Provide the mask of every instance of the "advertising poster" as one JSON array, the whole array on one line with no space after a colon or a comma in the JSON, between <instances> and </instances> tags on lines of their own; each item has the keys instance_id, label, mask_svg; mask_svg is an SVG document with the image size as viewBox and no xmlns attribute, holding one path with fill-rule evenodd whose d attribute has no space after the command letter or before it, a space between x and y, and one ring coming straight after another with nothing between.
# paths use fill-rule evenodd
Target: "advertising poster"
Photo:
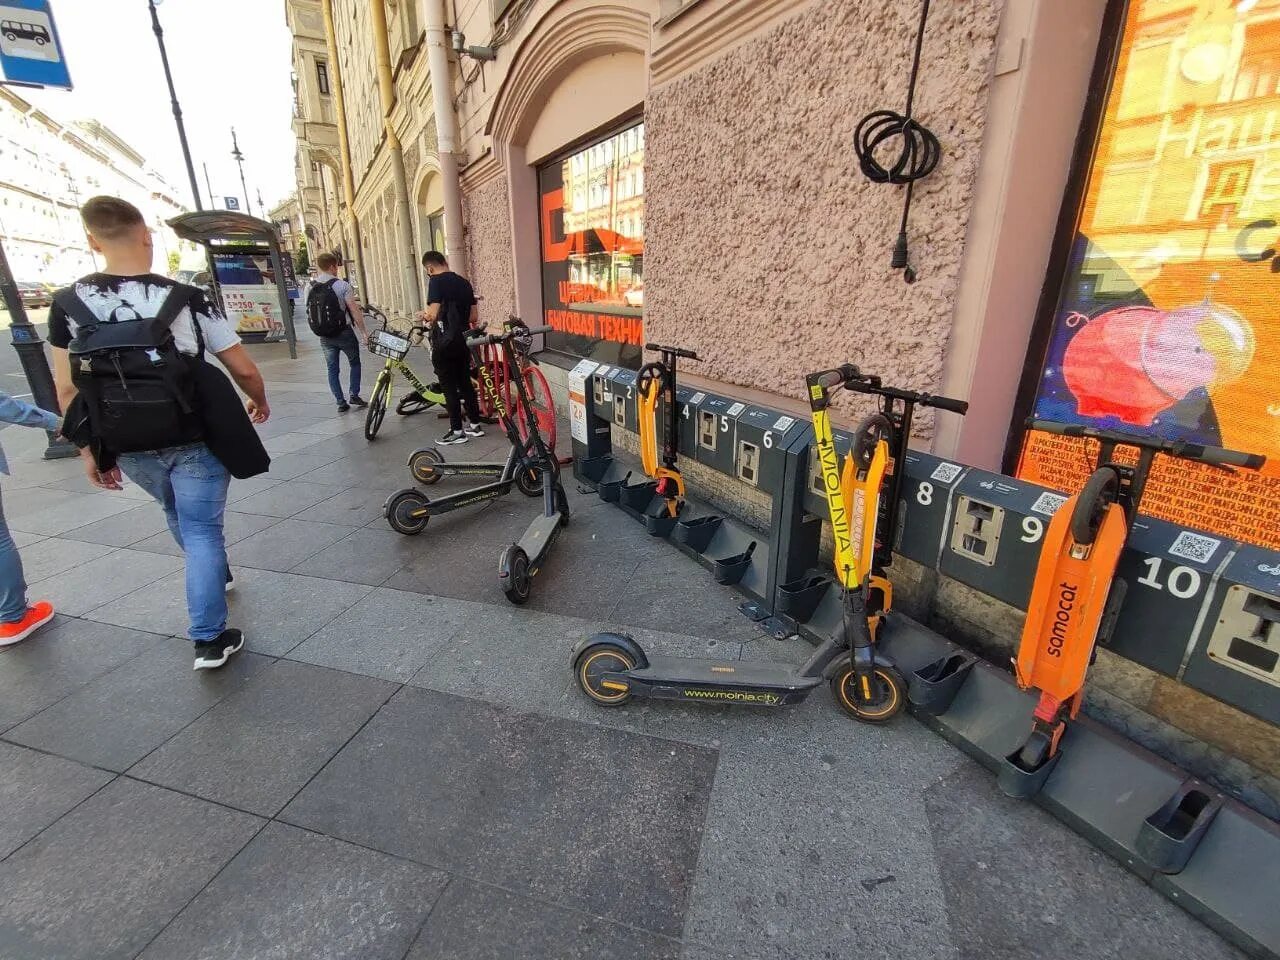
<instances>
[{"instance_id":1,"label":"advertising poster","mask_svg":"<svg viewBox=\"0 0 1280 960\"><path fill-rule=\"evenodd\" d=\"M1270 462L1261 475L1159 459L1142 505L1150 515L1280 549L1280 164L1280 22L1270 5L1223 0L1135 0L1129 4L1115 73L1041 372L1033 414L1037 418L1196 442L1266 455ZM1078 491L1091 467L1084 443L1032 431L1026 438L1018 475L1061 490Z\"/></svg>"},{"instance_id":2,"label":"advertising poster","mask_svg":"<svg viewBox=\"0 0 1280 960\"><path fill-rule=\"evenodd\" d=\"M267 247L238 247L231 249L214 249L210 255L227 316L243 339L255 342L280 340L285 336L278 291ZM286 283L289 279L290 264L285 260Z\"/></svg>"},{"instance_id":3,"label":"advertising poster","mask_svg":"<svg viewBox=\"0 0 1280 960\"><path fill-rule=\"evenodd\" d=\"M539 181L544 322L557 331L547 335L547 346L573 355L637 369L640 364L643 336L643 160L644 142L643 125L637 125L539 169Z\"/></svg>"}]
</instances>

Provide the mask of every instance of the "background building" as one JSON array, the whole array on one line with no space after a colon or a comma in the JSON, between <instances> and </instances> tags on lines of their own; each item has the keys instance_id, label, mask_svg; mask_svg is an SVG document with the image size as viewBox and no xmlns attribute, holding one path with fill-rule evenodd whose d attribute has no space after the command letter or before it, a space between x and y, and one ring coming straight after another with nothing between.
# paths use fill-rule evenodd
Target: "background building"
<instances>
[{"instance_id":1,"label":"background building","mask_svg":"<svg viewBox=\"0 0 1280 960\"><path fill-rule=\"evenodd\" d=\"M279 233L283 250L293 256L295 267L301 271L305 271L310 252L297 195L294 194L268 212L267 219L275 225ZM304 251L308 254L305 260L301 258Z\"/></svg>"},{"instance_id":2,"label":"background building","mask_svg":"<svg viewBox=\"0 0 1280 960\"><path fill-rule=\"evenodd\" d=\"M36 109L7 88L0 88L0 234L16 280L63 284L96 268L97 264L89 248L79 216L79 207L91 196L104 194L122 197L137 206L155 232L155 270L167 273L171 253L178 254L180 243L166 225L166 221L186 209L175 190L127 144L106 127L94 120L65 124Z\"/></svg>"}]
</instances>

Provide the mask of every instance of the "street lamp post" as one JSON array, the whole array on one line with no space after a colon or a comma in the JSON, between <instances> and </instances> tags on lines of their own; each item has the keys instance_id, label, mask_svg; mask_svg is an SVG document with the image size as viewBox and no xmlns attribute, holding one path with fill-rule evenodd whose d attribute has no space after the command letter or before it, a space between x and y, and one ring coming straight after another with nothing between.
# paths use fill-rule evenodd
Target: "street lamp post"
<instances>
[{"instance_id":1,"label":"street lamp post","mask_svg":"<svg viewBox=\"0 0 1280 960\"><path fill-rule=\"evenodd\" d=\"M238 164L240 177L245 200L245 213L251 215L251 207L243 170L243 155L238 146L238 142L234 128L232 128L233 148L232 155Z\"/></svg>"},{"instance_id":2,"label":"street lamp post","mask_svg":"<svg viewBox=\"0 0 1280 960\"><path fill-rule=\"evenodd\" d=\"M199 211L203 209L201 202L198 186L181 111L172 76L163 37L163 31L158 18L157 5L163 0L148 0L149 9L167 83L171 98L172 108L185 161L196 210Z\"/></svg>"},{"instance_id":3,"label":"street lamp post","mask_svg":"<svg viewBox=\"0 0 1280 960\"><path fill-rule=\"evenodd\" d=\"M28 317L4 251L3 243L0 243L0 295L9 313L12 342L18 355L36 405L48 411L61 412L52 376L44 352L44 342ZM47 459L63 458L77 455L77 448L65 440L55 439L54 433L48 433L49 442L43 456Z\"/></svg>"}]
</instances>

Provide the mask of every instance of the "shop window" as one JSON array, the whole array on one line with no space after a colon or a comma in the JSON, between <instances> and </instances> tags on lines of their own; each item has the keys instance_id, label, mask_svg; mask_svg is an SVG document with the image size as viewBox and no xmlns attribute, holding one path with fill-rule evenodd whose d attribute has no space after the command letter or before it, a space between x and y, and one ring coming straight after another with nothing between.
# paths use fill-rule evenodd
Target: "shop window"
<instances>
[{"instance_id":1,"label":"shop window","mask_svg":"<svg viewBox=\"0 0 1280 960\"><path fill-rule=\"evenodd\" d=\"M1280 266L1280 138L1272 135L1280 120L1280 28L1272 4L1187 0L1175 20L1162 13L1168 5L1131 0L1109 56L1113 74L1094 138L1076 168L1085 171L1073 187L1038 330L1018 421L1023 415L1242 450L1280 461L1280 331L1274 299ZM1280 549L1280 476L1218 470L1159 459L1142 507L1157 517ZM1079 490L1090 462L1076 441L1033 432L1023 439L1018 475L1061 490Z\"/></svg>"},{"instance_id":2,"label":"shop window","mask_svg":"<svg viewBox=\"0 0 1280 960\"><path fill-rule=\"evenodd\" d=\"M547 336L549 348L616 364L638 366L643 338L643 232L642 125L635 124L540 167L538 171L541 221L543 306L546 321L558 331Z\"/></svg>"}]
</instances>

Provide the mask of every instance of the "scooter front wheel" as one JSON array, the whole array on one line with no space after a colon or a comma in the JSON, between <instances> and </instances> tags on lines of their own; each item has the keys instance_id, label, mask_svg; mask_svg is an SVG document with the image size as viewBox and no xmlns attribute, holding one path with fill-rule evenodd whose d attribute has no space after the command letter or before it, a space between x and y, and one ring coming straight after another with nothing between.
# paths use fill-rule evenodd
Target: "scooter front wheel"
<instances>
[{"instance_id":1,"label":"scooter front wheel","mask_svg":"<svg viewBox=\"0 0 1280 960\"><path fill-rule=\"evenodd\" d=\"M514 477L515 485L522 494L528 497L536 497L542 494L543 487L542 470L535 468L518 468Z\"/></svg>"},{"instance_id":2,"label":"scooter front wheel","mask_svg":"<svg viewBox=\"0 0 1280 960\"><path fill-rule=\"evenodd\" d=\"M630 654L620 646L605 642L591 645L578 656L574 666L575 676L582 691L595 702L605 706L619 706L628 701L631 696L629 689L615 690L603 686L605 674L626 672L634 668L635 663Z\"/></svg>"},{"instance_id":3,"label":"scooter front wheel","mask_svg":"<svg viewBox=\"0 0 1280 960\"><path fill-rule=\"evenodd\" d=\"M403 535L418 535L425 529L429 519L429 500L419 491L412 489L405 489L391 496L384 507L384 514L392 529Z\"/></svg>"},{"instance_id":4,"label":"scooter front wheel","mask_svg":"<svg viewBox=\"0 0 1280 960\"><path fill-rule=\"evenodd\" d=\"M529 558L523 549L513 543L505 550L500 562L500 575L504 593L509 601L517 605L522 605L527 602L531 595L532 581Z\"/></svg>"},{"instance_id":5,"label":"scooter front wheel","mask_svg":"<svg viewBox=\"0 0 1280 960\"><path fill-rule=\"evenodd\" d=\"M896 669L883 665L876 665L869 683L870 691L860 690L859 679L847 661L832 679L830 684L833 695L842 710L860 722L877 724L889 721L901 711L906 701L906 683Z\"/></svg>"}]
</instances>

